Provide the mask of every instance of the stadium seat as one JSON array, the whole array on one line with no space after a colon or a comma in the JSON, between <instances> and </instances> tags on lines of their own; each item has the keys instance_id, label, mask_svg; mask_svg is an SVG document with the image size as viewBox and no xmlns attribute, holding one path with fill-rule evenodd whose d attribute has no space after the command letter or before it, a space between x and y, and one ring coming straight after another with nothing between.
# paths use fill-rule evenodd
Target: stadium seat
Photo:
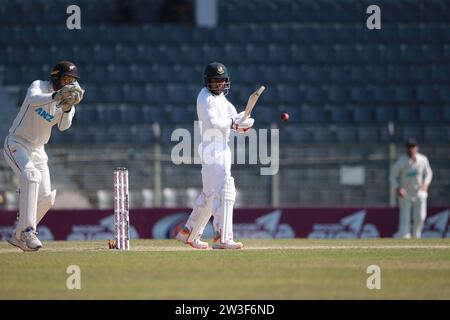
<instances>
[{"instance_id":1,"label":"stadium seat","mask_svg":"<svg viewBox=\"0 0 450 320\"><path fill-rule=\"evenodd\" d=\"M267 54L267 61L271 63L285 63L285 62L290 60L290 53L291 55L290 48L285 45L270 45Z\"/></svg>"},{"instance_id":2,"label":"stadium seat","mask_svg":"<svg viewBox=\"0 0 450 320\"><path fill-rule=\"evenodd\" d=\"M402 45L400 46L401 56L401 60L407 63L419 63L425 60L424 59L424 58L422 50L419 44L409 44L407 45Z\"/></svg>"},{"instance_id":3,"label":"stadium seat","mask_svg":"<svg viewBox=\"0 0 450 320\"><path fill-rule=\"evenodd\" d=\"M297 63L301 63L305 64L310 63L313 61L313 55L314 57L313 50L309 46L305 46L291 45L290 48L291 50L290 55L292 59L292 62Z\"/></svg>"},{"instance_id":4,"label":"stadium seat","mask_svg":"<svg viewBox=\"0 0 450 320\"><path fill-rule=\"evenodd\" d=\"M366 103L371 100L371 94L370 90L366 87L365 87L353 86L355 87L351 87L351 100L355 103Z\"/></svg>"},{"instance_id":5,"label":"stadium seat","mask_svg":"<svg viewBox=\"0 0 450 320\"><path fill-rule=\"evenodd\" d=\"M438 90L439 98L440 101L446 103L446 104L450 103L450 87L447 85L443 85L445 86L439 86L437 90ZM450 71L449 69L448 71Z\"/></svg>"},{"instance_id":6,"label":"stadium seat","mask_svg":"<svg viewBox=\"0 0 450 320\"><path fill-rule=\"evenodd\" d=\"M394 95L392 91L389 87L383 86L377 86L373 88L373 97L375 101L385 103L391 103L394 99Z\"/></svg>"},{"instance_id":7,"label":"stadium seat","mask_svg":"<svg viewBox=\"0 0 450 320\"><path fill-rule=\"evenodd\" d=\"M117 85L103 85L99 87L98 86L96 87L95 92L87 91L86 89L86 96L89 98L90 94L94 94L93 99L92 97L92 102L103 103L120 103L126 101L124 98L124 93L121 86Z\"/></svg>"},{"instance_id":8,"label":"stadium seat","mask_svg":"<svg viewBox=\"0 0 450 320\"><path fill-rule=\"evenodd\" d=\"M305 74L305 81L310 82L314 84L321 84L328 79L326 73L327 71L320 67L305 67L307 68L303 68L301 72Z\"/></svg>"},{"instance_id":9,"label":"stadium seat","mask_svg":"<svg viewBox=\"0 0 450 320\"><path fill-rule=\"evenodd\" d=\"M165 87L161 85L146 85L143 94L144 92L144 97L142 101L144 101L147 103L151 103L157 105L159 105L165 102L167 97L165 91Z\"/></svg>"},{"instance_id":10,"label":"stadium seat","mask_svg":"<svg viewBox=\"0 0 450 320\"><path fill-rule=\"evenodd\" d=\"M329 56L330 60L335 60L336 62L345 64L350 63L354 60L357 54L357 50L354 46L350 45L338 45L333 48L333 51L332 56Z\"/></svg>"},{"instance_id":11,"label":"stadium seat","mask_svg":"<svg viewBox=\"0 0 450 320\"><path fill-rule=\"evenodd\" d=\"M274 122L278 121L279 114L278 114L277 110L276 110L271 106L261 104L261 105L258 106L258 121L254 124L257 125L260 123L262 123L266 125L271 123ZM293 119L294 121L298 121L298 119Z\"/></svg>"},{"instance_id":12,"label":"stadium seat","mask_svg":"<svg viewBox=\"0 0 450 320\"><path fill-rule=\"evenodd\" d=\"M322 91L322 88L318 86L305 86L303 90L305 94L305 102L307 103L318 104L322 104L324 101L324 95Z\"/></svg>"},{"instance_id":13,"label":"stadium seat","mask_svg":"<svg viewBox=\"0 0 450 320\"><path fill-rule=\"evenodd\" d=\"M108 125L118 124L122 123L122 113L121 109L117 106L113 105L98 105L97 109L99 114L101 115L99 118L99 124Z\"/></svg>"},{"instance_id":14,"label":"stadium seat","mask_svg":"<svg viewBox=\"0 0 450 320\"><path fill-rule=\"evenodd\" d=\"M94 125L99 122L98 118L98 114L95 105L87 105L83 103L83 104L76 108L76 116L74 117L74 121L76 121L77 125L85 126Z\"/></svg>"},{"instance_id":15,"label":"stadium seat","mask_svg":"<svg viewBox=\"0 0 450 320\"><path fill-rule=\"evenodd\" d=\"M379 142L380 137L379 136L379 132L378 127L374 126L359 126L358 125L357 130L358 141L362 143L374 143Z\"/></svg>"},{"instance_id":16,"label":"stadium seat","mask_svg":"<svg viewBox=\"0 0 450 320\"><path fill-rule=\"evenodd\" d=\"M73 143L78 144L90 144L93 140L93 138L89 131L86 130L82 128L75 128L77 129L73 130Z\"/></svg>"},{"instance_id":17,"label":"stadium seat","mask_svg":"<svg viewBox=\"0 0 450 320\"><path fill-rule=\"evenodd\" d=\"M341 59L340 61L342 61L342 59L341 50L336 49L336 51L332 46L328 45L322 45L318 46L314 46L313 49L313 59L312 61L319 64L323 64L328 62L333 59Z\"/></svg>"},{"instance_id":18,"label":"stadium seat","mask_svg":"<svg viewBox=\"0 0 450 320\"><path fill-rule=\"evenodd\" d=\"M419 32L420 37L423 41L435 43L435 42L439 42L445 39L445 34L446 29L441 29L441 27L442 26L433 24L427 25L428 24L424 24L420 26L420 34Z\"/></svg>"},{"instance_id":19,"label":"stadium seat","mask_svg":"<svg viewBox=\"0 0 450 320\"><path fill-rule=\"evenodd\" d=\"M375 108L375 118L377 122L384 123L396 119L396 112L395 107L389 106L378 106L376 107Z\"/></svg>"},{"instance_id":20,"label":"stadium seat","mask_svg":"<svg viewBox=\"0 0 450 320\"><path fill-rule=\"evenodd\" d=\"M420 33L420 26L416 25L399 24L397 29L398 35L399 40L405 42L416 42Z\"/></svg>"},{"instance_id":21,"label":"stadium seat","mask_svg":"<svg viewBox=\"0 0 450 320\"><path fill-rule=\"evenodd\" d=\"M411 82L422 83L430 83L432 80L432 72L429 67L420 65L415 65L410 68L410 80Z\"/></svg>"},{"instance_id":22,"label":"stadium seat","mask_svg":"<svg viewBox=\"0 0 450 320\"><path fill-rule=\"evenodd\" d=\"M368 76L370 76L371 73L370 73L369 69L364 66L360 67L362 66L355 65L351 70L351 80L356 83L363 82L365 82Z\"/></svg>"},{"instance_id":23,"label":"stadium seat","mask_svg":"<svg viewBox=\"0 0 450 320\"><path fill-rule=\"evenodd\" d=\"M134 106L123 104L125 105L121 105L122 122L125 124L130 124L128 125L136 124L140 124L144 123L144 118L142 115L142 107L140 106Z\"/></svg>"},{"instance_id":24,"label":"stadium seat","mask_svg":"<svg viewBox=\"0 0 450 320\"><path fill-rule=\"evenodd\" d=\"M397 108L397 117L398 121L403 122L409 122L409 123L413 122L417 122L418 118L417 110L415 107L411 106L401 106Z\"/></svg>"},{"instance_id":25,"label":"stadium seat","mask_svg":"<svg viewBox=\"0 0 450 320\"><path fill-rule=\"evenodd\" d=\"M359 123L370 122L370 124L373 120L373 113L372 115L373 108L369 107L365 107L359 106L361 107L356 107L352 108L353 118L353 120Z\"/></svg>"},{"instance_id":26,"label":"stadium seat","mask_svg":"<svg viewBox=\"0 0 450 320\"><path fill-rule=\"evenodd\" d=\"M295 104L303 100L302 97L302 92L305 92L301 90L297 86L291 85L285 84L287 85L278 85L277 88L277 95L275 95L279 98L278 103Z\"/></svg>"},{"instance_id":27,"label":"stadium seat","mask_svg":"<svg viewBox=\"0 0 450 320\"><path fill-rule=\"evenodd\" d=\"M313 137L309 128L306 128L302 126L298 127L294 127L290 128L292 129L290 133L291 137L291 142L296 143L302 144L303 143L309 143L313 142ZM280 131L280 135L284 135L283 131ZM281 141L281 136L280 139Z\"/></svg>"},{"instance_id":28,"label":"stadium seat","mask_svg":"<svg viewBox=\"0 0 450 320\"><path fill-rule=\"evenodd\" d=\"M107 127L101 126L101 127L97 125L94 127L89 128L89 131L92 133L95 144L103 144L110 143L113 141L113 137L108 133Z\"/></svg>"},{"instance_id":29,"label":"stadium seat","mask_svg":"<svg viewBox=\"0 0 450 320\"><path fill-rule=\"evenodd\" d=\"M70 129L63 132L56 130L53 131L50 139L50 143L59 144L70 144L74 143L74 134L75 130L73 130L73 128Z\"/></svg>"},{"instance_id":30,"label":"stadium seat","mask_svg":"<svg viewBox=\"0 0 450 320\"><path fill-rule=\"evenodd\" d=\"M443 119L446 123L450 122L450 105L445 105L447 106L444 106L442 111Z\"/></svg>"},{"instance_id":31,"label":"stadium seat","mask_svg":"<svg viewBox=\"0 0 450 320\"><path fill-rule=\"evenodd\" d=\"M322 106L318 105L316 106L305 106L301 108L300 117L302 122L324 123L327 121L327 114L325 110ZM290 120L293 117L291 116Z\"/></svg>"},{"instance_id":32,"label":"stadium seat","mask_svg":"<svg viewBox=\"0 0 450 320\"><path fill-rule=\"evenodd\" d=\"M356 128L353 126L337 126L336 129L336 138L337 142L344 143L353 143L357 141L357 138L356 140L357 135Z\"/></svg>"},{"instance_id":33,"label":"stadium seat","mask_svg":"<svg viewBox=\"0 0 450 320\"><path fill-rule=\"evenodd\" d=\"M370 64L374 64L376 65L380 63L383 59L383 50L379 47L375 45L370 44L366 44L364 45L356 46L352 55L348 54L352 60L349 61L355 61L359 63ZM351 51L351 48L346 50Z\"/></svg>"},{"instance_id":34,"label":"stadium seat","mask_svg":"<svg viewBox=\"0 0 450 320\"><path fill-rule=\"evenodd\" d=\"M440 44L438 45L422 45L421 49L422 57L422 58L424 62L433 63L438 63L443 60L444 56L444 53L443 48Z\"/></svg>"},{"instance_id":35,"label":"stadium seat","mask_svg":"<svg viewBox=\"0 0 450 320\"><path fill-rule=\"evenodd\" d=\"M408 84L412 80L411 77L410 66L392 65L390 67L389 65L387 72L388 76L384 76L386 82L387 81L394 81L400 83L404 83Z\"/></svg>"},{"instance_id":36,"label":"stadium seat","mask_svg":"<svg viewBox=\"0 0 450 320\"><path fill-rule=\"evenodd\" d=\"M329 74L329 78L332 83L339 83L337 84L345 83L351 80L351 77L350 77L348 72L342 67L337 67L333 66L328 68L330 69L328 70Z\"/></svg>"},{"instance_id":37,"label":"stadium seat","mask_svg":"<svg viewBox=\"0 0 450 320\"><path fill-rule=\"evenodd\" d=\"M349 110L343 106L340 106L336 107L332 107L328 109L328 110L330 114L330 118L331 122L337 123L344 122L350 122L351 120L351 116Z\"/></svg>"},{"instance_id":38,"label":"stadium seat","mask_svg":"<svg viewBox=\"0 0 450 320\"><path fill-rule=\"evenodd\" d=\"M378 49L380 53L380 61L386 63L403 63L412 62L407 60L401 47L397 44L393 44L389 45L382 45L378 46Z\"/></svg>"},{"instance_id":39,"label":"stadium seat","mask_svg":"<svg viewBox=\"0 0 450 320\"><path fill-rule=\"evenodd\" d=\"M419 112L420 120L424 122L440 122L442 119L441 109L440 107L423 105L419 107Z\"/></svg>"},{"instance_id":40,"label":"stadium seat","mask_svg":"<svg viewBox=\"0 0 450 320\"><path fill-rule=\"evenodd\" d=\"M126 84L121 87L123 98L123 102L128 103L142 103L142 101L144 101L145 94L144 87L135 85L132 85Z\"/></svg>"},{"instance_id":41,"label":"stadium seat","mask_svg":"<svg viewBox=\"0 0 450 320\"><path fill-rule=\"evenodd\" d=\"M367 72L368 72L366 76L369 81L378 84L384 84L388 82L390 83L394 80L392 80L392 75L390 75L390 68L382 65L375 65L377 66L372 66L367 68Z\"/></svg>"},{"instance_id":42,"label":"stadium seat","mask_svg":"<svg viewBox=\"0 0 450 320\"><path fill-rule=\"evenodd\" d=\"M393 90L395 90L395 94L396 100L397 101L401 103L411 103L415 101L415 96L413 88L409 86L398 86Z\"/></svg>"},{"instance_id":43,"label":"stadium seat","mask_svg":"<svg viewBox=\"0 0 450 320\"><path fill-rule=\"evenodd\" d=\"M319 143L328 143L335 142L336 138L335 133L330 130L332 129L328 126L317 126L312 130L313 140L314 142Z\"/></svg>"},{"instance_id":44,"label":"stadium seat","mask_svg":"<svg viewBox=\"0 0 450 320\"><path fill-rule=\"evenodd\" d=\"M438 97L433 87L428 85L421 85L416 88L417 99L421 102L428 103L438 102Z\"/></svg>"},{"instance_id":45,"label":"stadium seat","mask_svg":"<svg viewBox=\"0 0 450 320\"><path fill-rule=\"evenodd\" d=\"M447 137L448 132L447 128L444 126L431 125L427 125L424 130L425 132L424 137L426 142L435 144L436 143L442 143L448 141L448 135Z\"/></svg>"},{"instance_id":46,"label":"stadium seat","mask_svg":"<svg viewBox=\"0 0 450 320\"><path fill-rule=\"evenodd\" d=\"M412 137L416 139L418 141L423 141L423 136L424 138L423 131L423 127L419 125L413 125L410 125L399 127L397 131L399 131L396 138L400 138L399 142L403 143L408 139Z\"/></svg>"},{"instance_id":47,"label":"stadium seat","mask_svg":"<svg viewBox=\"0 0 450 320\"><path fill-rule=\"evenodd\" d=\"M144 145L148 145L153 144L155 140L154 135L154 130L152 126L150 125L142 125L138 126L132 126L131 131L132 132L134 132L135 139L135 143L137 144Z\"/></svg>"},{"instance_id":48,"label":"stadium seat","mask_svg":"<svg viewBox=\"0 0 450 320\"><path fill-rule=\"evenodd\" d=\"M136 141L135 137L130 129L130 127L126 126L119 125L115 125L115 126L109 128L109 135L112 137L113 143L127 145L134 144Z\"/></svg>"}]
</instances>

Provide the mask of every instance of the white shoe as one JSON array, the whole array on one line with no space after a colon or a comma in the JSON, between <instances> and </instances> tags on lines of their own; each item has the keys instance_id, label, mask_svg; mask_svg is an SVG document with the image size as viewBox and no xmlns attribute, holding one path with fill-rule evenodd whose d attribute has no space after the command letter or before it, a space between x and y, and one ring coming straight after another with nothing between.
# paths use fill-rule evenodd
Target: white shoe
<instances>
[{"instance_id":1,"label":"white shoe","mask_svg":"<svg viewBox=\"0 0 450 320\"><path fill-rule=\"evenodd\" d=\"M196 249L200 249L205 250L203 249L208 249L209 246L208 243L205 242L200 240L201 239L196 239L191 242L188 242L188 244L192 247Z\"/></svg>"},{"instance_id":2,"label":"white shoe","mask_svg":"<svg viewBox=\"0 0 450 320\"><path fill-rule=\"evenodd\" d=\"M208 243L204 242L199 239L198 238L193 240L192 242L188 242L188 239L190 235L190 231L185 225L178 233L176 237L176 239L184 243L184 244L188 244L192 247L196 249L206 249L209 247Z\"/></svg>"},{"instance_id":3,"label":"white shoe","mask_svg":"<svg viewBox=\"0 0 450 320\"><path fill-rule=\"evenodd\" d=\"M213 249L227 249L238 250L243 248L243 243L239 242L231 241L229 241L225 243L217 242L213 243Z\"/></svg>"},{"instance_id":4,"label":"white shoe","mask_svg":"<svg viewBox=\"0 0 450 320\"><path fill-rule=\"evenodd\" d=\"M29 249L36 250L37 250L42 247L42 243L41 242L37 237L37 233L32 227L28 227L23 231L21 233L21 240L26 243L26 245Z\"/></svg>"},{"instance_id":5,"label":"white shoe","mask_svg":"<svg viewBox=\"0 0 450 320\"><path fill-rule=\"evenodd\" d=\"M15 237L15 233L13 233L13 234L9 240L8 241L10 244L19 248L24 251L37 251L37 249L31 249L27 246L25 242L20 239L18 239Z\"/></svg>"},{"instance_id":6,"label":"white shoe","mask_svg":"<svg viewBox=\"0 0 450 320\"><path fill-rule=\"evenodd\" d=\"M243 247L243 243L239 242L235 242L234 240L230 240L225 243L222 243L221 241L221 237L220 232L216 231L214 236L212 248L215 249L235 249L233 250L242 249Z\"/></svg>"}]
</instances>

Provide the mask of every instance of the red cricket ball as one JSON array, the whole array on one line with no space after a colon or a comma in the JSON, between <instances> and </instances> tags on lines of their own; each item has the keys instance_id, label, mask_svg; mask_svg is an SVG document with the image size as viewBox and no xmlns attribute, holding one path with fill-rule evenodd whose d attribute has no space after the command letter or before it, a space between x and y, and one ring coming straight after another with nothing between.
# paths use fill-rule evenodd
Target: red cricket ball
<instances>
[{"instance_id":1,"label":"red cricket ball","mask_svg":"<svg viewBox=\"0 0 450 320\"><path fill-rule=\"evenodd\" d=\"M287 121L289 120L289 114L287 113L282 113L280 116L280 118L281 120L286 122Z\"/></svg>"}]
</instances>

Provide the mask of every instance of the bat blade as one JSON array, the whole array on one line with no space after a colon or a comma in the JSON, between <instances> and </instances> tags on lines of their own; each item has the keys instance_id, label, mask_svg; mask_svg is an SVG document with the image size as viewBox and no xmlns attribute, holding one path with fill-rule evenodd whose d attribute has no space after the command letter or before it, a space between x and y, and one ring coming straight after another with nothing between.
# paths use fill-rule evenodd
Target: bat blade
<instances>
[{"instance_id":1,"label":"bat blade","mask_svg":"<svg viewBox=\"0 0 450 320\"><path fill-rule=\"evenodd\" d=\"M265 89L265 86L261 86L252 94L251 94L248 100L247 105L245 109L244 115L244 119L249 117L260 96Z\"/></svg>"}]
</instances>

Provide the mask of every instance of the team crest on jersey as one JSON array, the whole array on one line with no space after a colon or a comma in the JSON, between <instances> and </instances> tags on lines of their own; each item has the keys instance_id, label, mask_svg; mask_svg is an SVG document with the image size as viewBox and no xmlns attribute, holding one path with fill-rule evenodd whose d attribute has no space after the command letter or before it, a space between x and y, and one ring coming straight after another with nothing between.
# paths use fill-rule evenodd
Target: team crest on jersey
<instances>
[{"instance_id":1,"label":"team crest on jersey","mask_svg":"<svg viewBox=\"0 0 450 320\"><path fill-rule=\"evenodd\" d=\"M54 116L49 114L50 113L48 113L42 108L39 108L35 109L35 111L36 113L47 121L50 122L54 119Z\"/></svg>"}]
</instances>

